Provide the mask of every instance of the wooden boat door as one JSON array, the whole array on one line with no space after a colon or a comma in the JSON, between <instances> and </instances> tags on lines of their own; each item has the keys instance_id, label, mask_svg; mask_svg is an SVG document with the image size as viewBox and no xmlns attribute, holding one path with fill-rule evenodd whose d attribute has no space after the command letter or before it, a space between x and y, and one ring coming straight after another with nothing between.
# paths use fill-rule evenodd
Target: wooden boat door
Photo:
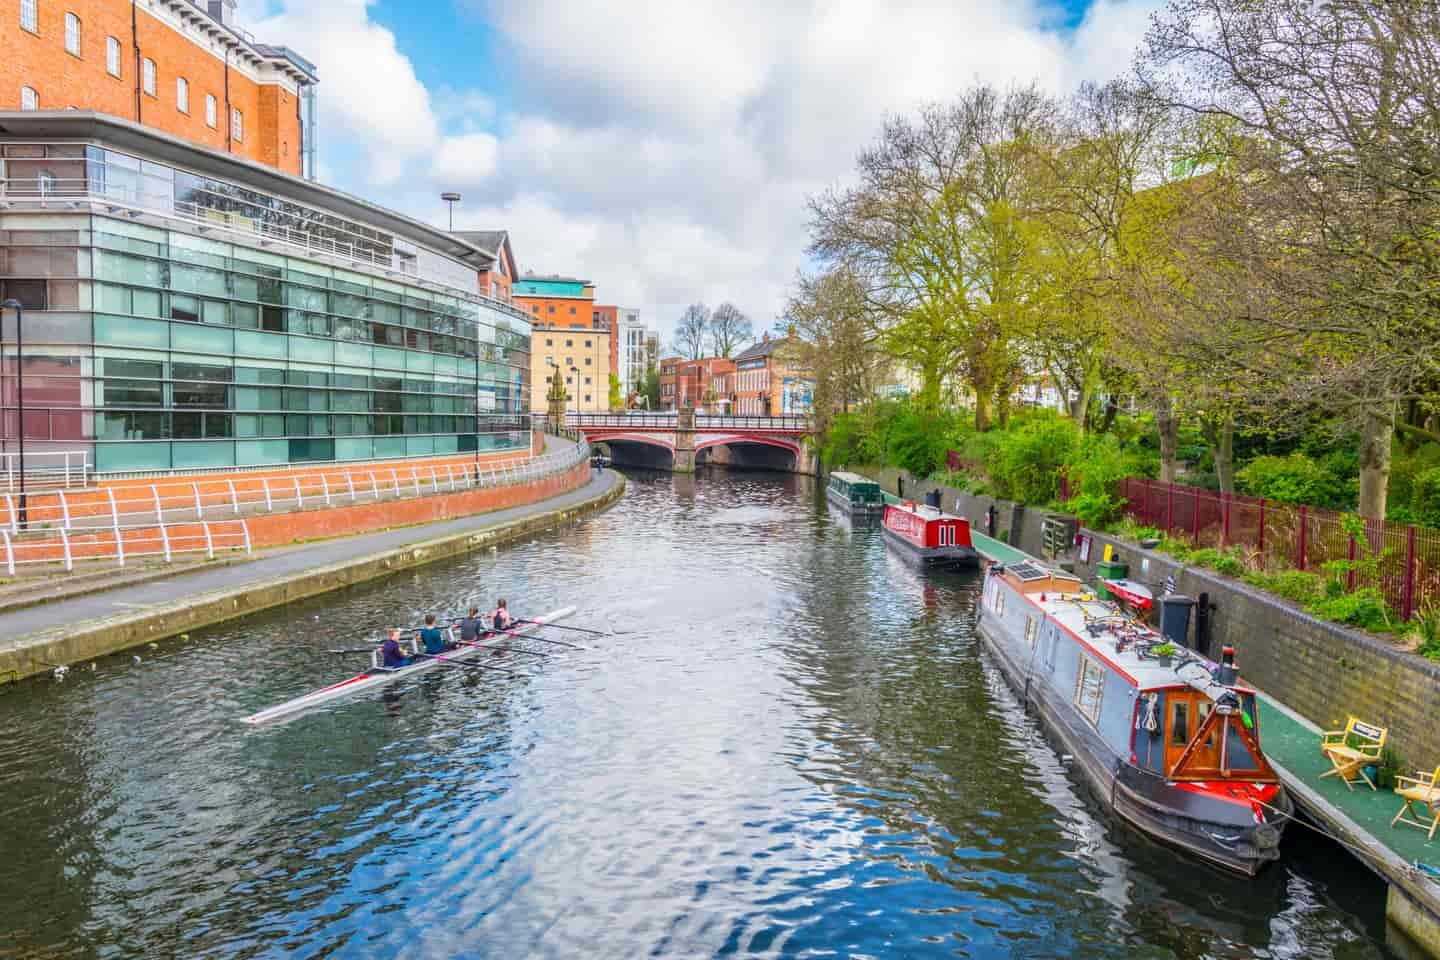
<instances>
[{"instance_id":1,"label":"wooden boat door","mask_svg":"<svg viewBox=\"0 0 1440 960\"><path fill-rule=\"evenodd\" d=\"M1166 694L1165 756L1164 768L1172 777L1177 765L1208 718L1214 705L1208 698L1196 691L1188 690L1170 690ZM1195 748L1193 762L1208 768L1218 768L1220 764L1220 739L1217 731L1212 724L1206 738Z\"/></svg>"}]
</instances>

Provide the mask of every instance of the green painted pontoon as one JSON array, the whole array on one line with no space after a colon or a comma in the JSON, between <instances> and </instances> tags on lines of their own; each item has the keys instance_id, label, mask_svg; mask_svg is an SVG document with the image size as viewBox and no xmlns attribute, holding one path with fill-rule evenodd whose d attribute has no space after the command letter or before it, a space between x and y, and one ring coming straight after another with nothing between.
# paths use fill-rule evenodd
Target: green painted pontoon
<instances>
[{"instance_id":1,"label":"green painted pontoon","mask_svg":"<svg viewBox=\"0 0 1440 960\"><path fill-rule=\"evenodd\" d=\"M839 507L851 513L880 513L884 507L884 499L879 483L857 474L841 471L837 471L830 474L827 481L826 493L828 498Z\"/></svg>"}]
</instances>

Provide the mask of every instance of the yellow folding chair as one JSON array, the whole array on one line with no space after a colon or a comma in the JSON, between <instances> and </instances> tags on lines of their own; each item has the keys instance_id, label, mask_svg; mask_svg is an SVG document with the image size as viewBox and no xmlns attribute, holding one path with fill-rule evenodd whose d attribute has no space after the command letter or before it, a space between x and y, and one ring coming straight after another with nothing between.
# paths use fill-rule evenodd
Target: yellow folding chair
<instances>
[{"instance_id":1,"label":"yellow folding chair","mask_svg":"<svg viewBox=\"0 0 1440 960\"><path fill-rule=\"evenodd\" d=\"M1398 777L1395 792L1403 798L1404 803L1392 822L1392 827L1397 824L1404 823L1426 830L1429 838L1433 839L1440 821L1440 767L1431 773L1417 772L1416 777Z\"/></svg>"},{"instance_id":2,"label":"yellow folding chair","mask_svg":"<svg viewBox=\"0 0 1440 960\"><path fill-rule=\"evenodd\" d=\"M1332 763L1333 769L1322 774L1321 777L1339 776L1352 791L1357 781L1364 781L1373 791L1377 788L1365 772L1364 766L1377 763L1388 734L1388 729L1362 721L1354 717L1349 717L1346 728L1338 731L1327 731L1322 734L1321 750Z\"/></svg>"}]
</instances>

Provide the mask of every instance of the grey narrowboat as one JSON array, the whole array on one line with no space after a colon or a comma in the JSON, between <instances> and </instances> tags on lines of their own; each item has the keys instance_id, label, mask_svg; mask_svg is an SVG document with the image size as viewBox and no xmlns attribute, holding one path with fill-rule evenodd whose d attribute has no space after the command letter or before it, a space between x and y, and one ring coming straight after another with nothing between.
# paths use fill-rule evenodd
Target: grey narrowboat
<instances>
[{"instance_id":1,"label":"grey narrowboat","mask_svg":"<svg viewBox=\"0 0 1440 960\"><path fill-rule=\"evenodd\" d=\"M1230 649L1216 665L1175 644L1086 590L1075 577L1030 559L986 568L979 621L980 632L1008 680L1064 748L1101 802L1143 833L1209 863L1250 877L1279 855L1279 840L1294 808L1261 748L1255 692L1239 684Z\"/></svg>"},{"instance_id":2,"label":"grey narrowboat","mask_svg":"<svg viewBox=\"0 0 1440 960\"><path fill-rule=\"evenodd\" d=\"M883 494L878 483L861 475L843 471L836 471L829 474L826 484L826 495L829 500L850 513L879 513L885 506Z\"/></svg>"}]
</instances>

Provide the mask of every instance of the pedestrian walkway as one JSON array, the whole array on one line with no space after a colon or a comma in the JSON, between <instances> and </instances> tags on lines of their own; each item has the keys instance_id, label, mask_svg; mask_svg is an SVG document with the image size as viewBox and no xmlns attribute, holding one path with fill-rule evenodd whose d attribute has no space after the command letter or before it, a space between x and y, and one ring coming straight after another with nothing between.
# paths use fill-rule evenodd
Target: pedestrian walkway
<instances>
[{"instance_id":1,"label":"pedestrian walkway","mask_svg":"<svg viewBox=\"0 0 1440 960\"><path fill-rule=\"evenodd\" d=\"M327 566L428 541L495 528L514 521L570 508L597 498L622 481L612 470L593 474L587 484L565 494L537 502L463 518L334 539L273 550L243 565L207 568L169 578L130 585L34 606L0 612L0 656L25 644L27 636L62 625L74 629L90 621L131 613L142 614L147 608L173 605L177 599L246 588Z\"/></svg>"},{"instance_id":2,"label":"pedestrian walkway","mask_svg":"<svg viewBox=\"0 0 1440 960\"><path fill-rule=\"evenodd\" d=\"M1431 841L1421 829L1403 825L1392 827L1390 823L1402 805L1401 799L1391 789L1373 790L1361 783L1352 791L1336 777L1320 778L1333 767L1319 749L1321 730L1262 695L1259 708L1260 730L1265 754L1289 773L1290 779L1308 787L1325 802L1333 806L1408 864L1418 862L1440 869L1440 833ZM1403 775L1414 775L1415 770L1403 770ZM1426 771L1435 769L1433 762Z\"/></svg>"}]
</instances>

